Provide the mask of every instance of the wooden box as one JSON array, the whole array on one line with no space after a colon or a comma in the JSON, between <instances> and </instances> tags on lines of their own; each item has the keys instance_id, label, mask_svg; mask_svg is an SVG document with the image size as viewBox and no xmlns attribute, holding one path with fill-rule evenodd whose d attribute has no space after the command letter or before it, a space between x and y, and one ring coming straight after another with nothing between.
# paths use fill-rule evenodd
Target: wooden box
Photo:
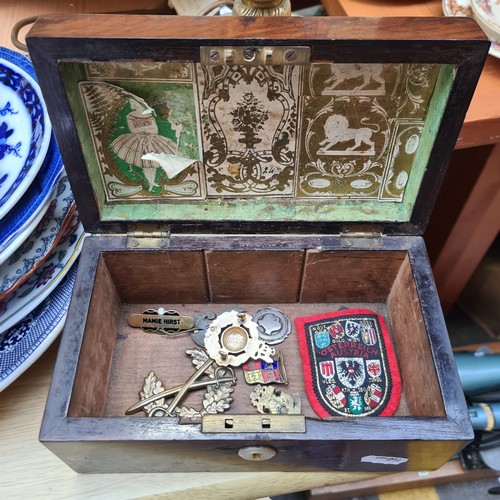
<instances>
[{"instance_id":1,"label":"wooden box","mask_svg":"<svg viewBox=\"0 0 500 500\"><path fill-rule=\"evenodd\" d=\"M39 18L27 40L82 219L88 233L40 434L41 442L78 472L301 471L329 470L393 472L437 469L471 440L473 436L422 235L490 44L472 19L216 18L81 15ZM185 351L194 346L190 335L172 337L148 334L127 325L128 314L163 307L194 316L201 311L216 312L236 305L252 313L266 305L281 309L291 318L347 308L367 308L384 316L393 342L402 382L401 400L394 416L318 418L307 399L295 327L281 347L290 381L283 391L300 395L305 429L280 428L279 416L259 417L255 425L241 415L257 414L249 401L250 388L238 368L233 402L216 430L168 416L148 418L142 413L126 416L125 410L138 401L144 377L153 370L168 388L183 384L195 371ZM142 158L144 144L165 154L162 168ZM186 405L197 409L202 405L203 391L190 393Z\"/></svg>"}]
</instances>

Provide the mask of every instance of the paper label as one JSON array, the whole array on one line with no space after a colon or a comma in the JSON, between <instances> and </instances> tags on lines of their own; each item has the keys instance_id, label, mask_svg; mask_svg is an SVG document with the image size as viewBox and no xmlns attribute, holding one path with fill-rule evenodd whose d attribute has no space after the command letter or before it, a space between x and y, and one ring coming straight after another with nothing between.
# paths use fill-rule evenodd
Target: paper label
<instances>
[{"instance_id":1,"label":"paper label","mask_svg":"<svg viewBox=\"0 0 500 500\"><path fill-rule=\"evenodd\" d=\"M382 456L371 455L362 457L361 462L366 462L378 464L391 465L399 465L408 461L408 458L398 457Z\"/></svg>"}]
</instances>

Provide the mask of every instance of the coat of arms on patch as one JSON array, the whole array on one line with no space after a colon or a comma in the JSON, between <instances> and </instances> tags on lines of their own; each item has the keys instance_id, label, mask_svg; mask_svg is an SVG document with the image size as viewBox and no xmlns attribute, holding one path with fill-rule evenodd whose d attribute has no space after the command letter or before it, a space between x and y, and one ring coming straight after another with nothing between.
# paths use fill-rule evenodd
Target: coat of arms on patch
<instances>
[{"instance_id":1,"label":"coat of arms on patch","mask_svg":"<svg viewBox=\"0 0 500 500\"><path fill-rule=\"evenodd\" d=\"M319 417L324 418L335 416L388 416L393 414L398 407L401 391L401 381L393 346L383 317L367 309L353 309L299 318L295 320L298 336L308 397L312 407Z\"/></svg>"}]
</instances>

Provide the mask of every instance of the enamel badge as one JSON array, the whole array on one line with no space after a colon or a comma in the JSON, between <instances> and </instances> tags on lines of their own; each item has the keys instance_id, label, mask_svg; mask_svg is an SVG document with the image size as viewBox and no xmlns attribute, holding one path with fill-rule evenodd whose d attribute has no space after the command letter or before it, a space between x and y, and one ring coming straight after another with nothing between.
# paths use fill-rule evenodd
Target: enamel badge
<instances>
[{"instance_id":1,"label":"enamel badge","mask_svg":"<svg viewBox=\"0 0 500 500\"><path fill-rule=\"evenodd\" d=\"M388 416L393 414L399 403L401 388L400 376L393 347L383 318L368 309L347 310L295 319L299 341L307 392L312 408L322 419L334 416Z\"/></svg>"}]
</instances>

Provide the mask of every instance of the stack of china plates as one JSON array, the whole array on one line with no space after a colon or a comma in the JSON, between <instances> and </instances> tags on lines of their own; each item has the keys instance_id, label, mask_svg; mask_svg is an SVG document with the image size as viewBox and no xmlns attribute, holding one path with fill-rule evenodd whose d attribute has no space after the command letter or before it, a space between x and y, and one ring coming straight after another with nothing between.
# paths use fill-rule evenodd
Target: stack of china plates
<instances>
[{"instance_id":1,"label":"stack of china plates","mask_svg":"<svg viewBox=\"0 0 500 500\"><path fill-rule=\"evenodd\" d=\"M19 53L0 47L0 392L16 379L42 354L61 331L64 323L76 274L76 263L84 237L73 197L52 130L45 105L30 61Z\"/></svg>"}]
</instances>

